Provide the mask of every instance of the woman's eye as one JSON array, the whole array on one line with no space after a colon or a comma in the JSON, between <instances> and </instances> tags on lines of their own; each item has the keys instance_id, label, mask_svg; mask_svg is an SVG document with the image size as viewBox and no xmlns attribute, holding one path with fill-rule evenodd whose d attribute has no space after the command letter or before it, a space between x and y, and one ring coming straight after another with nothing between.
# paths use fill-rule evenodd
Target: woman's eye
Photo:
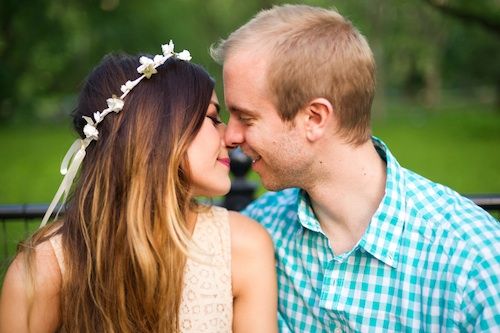
<instances>
[{"instance_id":1,"label":"woman's eye","mask_svg":"<svg viewBox=\"0 0 500 333\"><path fill-rule=\"evenodd\" d=\"M206 116L212 121L215 126L216 126L222 123L222 122L218 116L208 115Z\"/></svg>"}]
</instances>

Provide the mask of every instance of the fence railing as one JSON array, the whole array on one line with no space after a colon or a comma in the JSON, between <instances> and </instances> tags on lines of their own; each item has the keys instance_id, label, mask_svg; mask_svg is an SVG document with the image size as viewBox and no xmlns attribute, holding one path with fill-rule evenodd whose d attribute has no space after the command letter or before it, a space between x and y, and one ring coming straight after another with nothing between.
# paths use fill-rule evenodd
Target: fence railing
<instances>
[{"instance_id":1,"label":"fence railing","mask_svg":"<svg viewBox=\"0 0 500 333\"><path fill-rule=\"evenodd\" d=\"M0 203L0 223L11 222L17 222L21 220L29 221L27 220L41 219L47 210L49 204L24 204L2 205ZM246 184L236 184L239 186L233 186L232 191L221 201L215 201L216 204L229 209L239 211L246 207L246 205L254 199L252 188ZM464 195L485 210L491 212L500 211L500 194L486 194L478 195ZM240 185L246 185L244 187Z\"/></svg>"}]
</instances>

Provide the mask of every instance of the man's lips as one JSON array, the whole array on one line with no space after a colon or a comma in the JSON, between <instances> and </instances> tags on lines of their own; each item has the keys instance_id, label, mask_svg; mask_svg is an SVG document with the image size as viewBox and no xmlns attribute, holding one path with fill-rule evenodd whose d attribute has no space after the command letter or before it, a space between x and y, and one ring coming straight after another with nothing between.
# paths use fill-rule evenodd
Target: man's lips
<instances>
[{"instance_id":1,"label":"man's lips","mask_svg":"<svg viewBox=\"0 0 500 333\"><path fill-rule=\"evenodd\" d=\"M227 166L228 167L230 167L230 159L228 158L218 158L217 161Z\"/></svg>"},{"instance_id":2,"label":"man's lips","mask_svg":"<svg viewBox=\"0 0 500 333\"><path fill-rule=\"evenodd\" d=\"M255 163L261 159L261 156L253 153L248 152L244 150L243 149L243 153L247 156L252 160L252 164L254 164Z\"/></svg>"}]
</instances>

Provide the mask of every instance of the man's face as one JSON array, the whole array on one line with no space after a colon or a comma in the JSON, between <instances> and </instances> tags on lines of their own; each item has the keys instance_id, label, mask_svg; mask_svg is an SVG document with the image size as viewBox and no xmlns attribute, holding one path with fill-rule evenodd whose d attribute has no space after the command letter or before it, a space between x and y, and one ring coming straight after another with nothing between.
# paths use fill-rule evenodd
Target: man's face
<instances>
[{"instance_id":1,"label":"man's face","mask_svg":"<svg viewBox=\"0 0 500 333\"><path fill-rule=\"evenodd\" d=\"M246 154L252 158L253 162L252 169L260 175L263 185L269 190L276 190L300 185L300 177L305 175L299 173L303 164L301 151L302 140L298 128L291 123L282 121L272 101L271 94L267 86L266 73L265 53L256 53L240 51L229 55L224 64L223 75L225 102L230 114L225 136L227 146L240 146Z\"/></svg>"}]
</instances>

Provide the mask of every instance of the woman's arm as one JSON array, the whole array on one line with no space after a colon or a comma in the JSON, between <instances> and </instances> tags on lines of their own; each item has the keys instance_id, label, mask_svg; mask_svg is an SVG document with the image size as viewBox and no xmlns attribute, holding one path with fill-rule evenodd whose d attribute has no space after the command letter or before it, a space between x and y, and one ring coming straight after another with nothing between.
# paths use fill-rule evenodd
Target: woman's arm
<instances>
[{"instance_id":1,"label":"woman's arm","mask_svg":"<svg viewBox=\"0 0 500 333\"><path fill-rule=\"evenodd\" d=\"M232 260L232 276L234 301L233 320L233 329L234 333L251 332L273 333L278 331L277 322L277 285L274 250L272 240L263 227L256 222L238 213L230 212Z\"/></svg>"},{"instance_id":2,"label":"woman's arm","mask_svg":"<svg viewBox=\"0 0 500 333\"><path fill-rule=\"evenodd\" d=\"M23 253L17 255L6 273L0 298L0 333L51 332L56 331L60 323L60 302L61 274L51 244L47 241L37 246L33 262L33 290L30 291L28 274Z\"/></svg>"}]
</instances>

